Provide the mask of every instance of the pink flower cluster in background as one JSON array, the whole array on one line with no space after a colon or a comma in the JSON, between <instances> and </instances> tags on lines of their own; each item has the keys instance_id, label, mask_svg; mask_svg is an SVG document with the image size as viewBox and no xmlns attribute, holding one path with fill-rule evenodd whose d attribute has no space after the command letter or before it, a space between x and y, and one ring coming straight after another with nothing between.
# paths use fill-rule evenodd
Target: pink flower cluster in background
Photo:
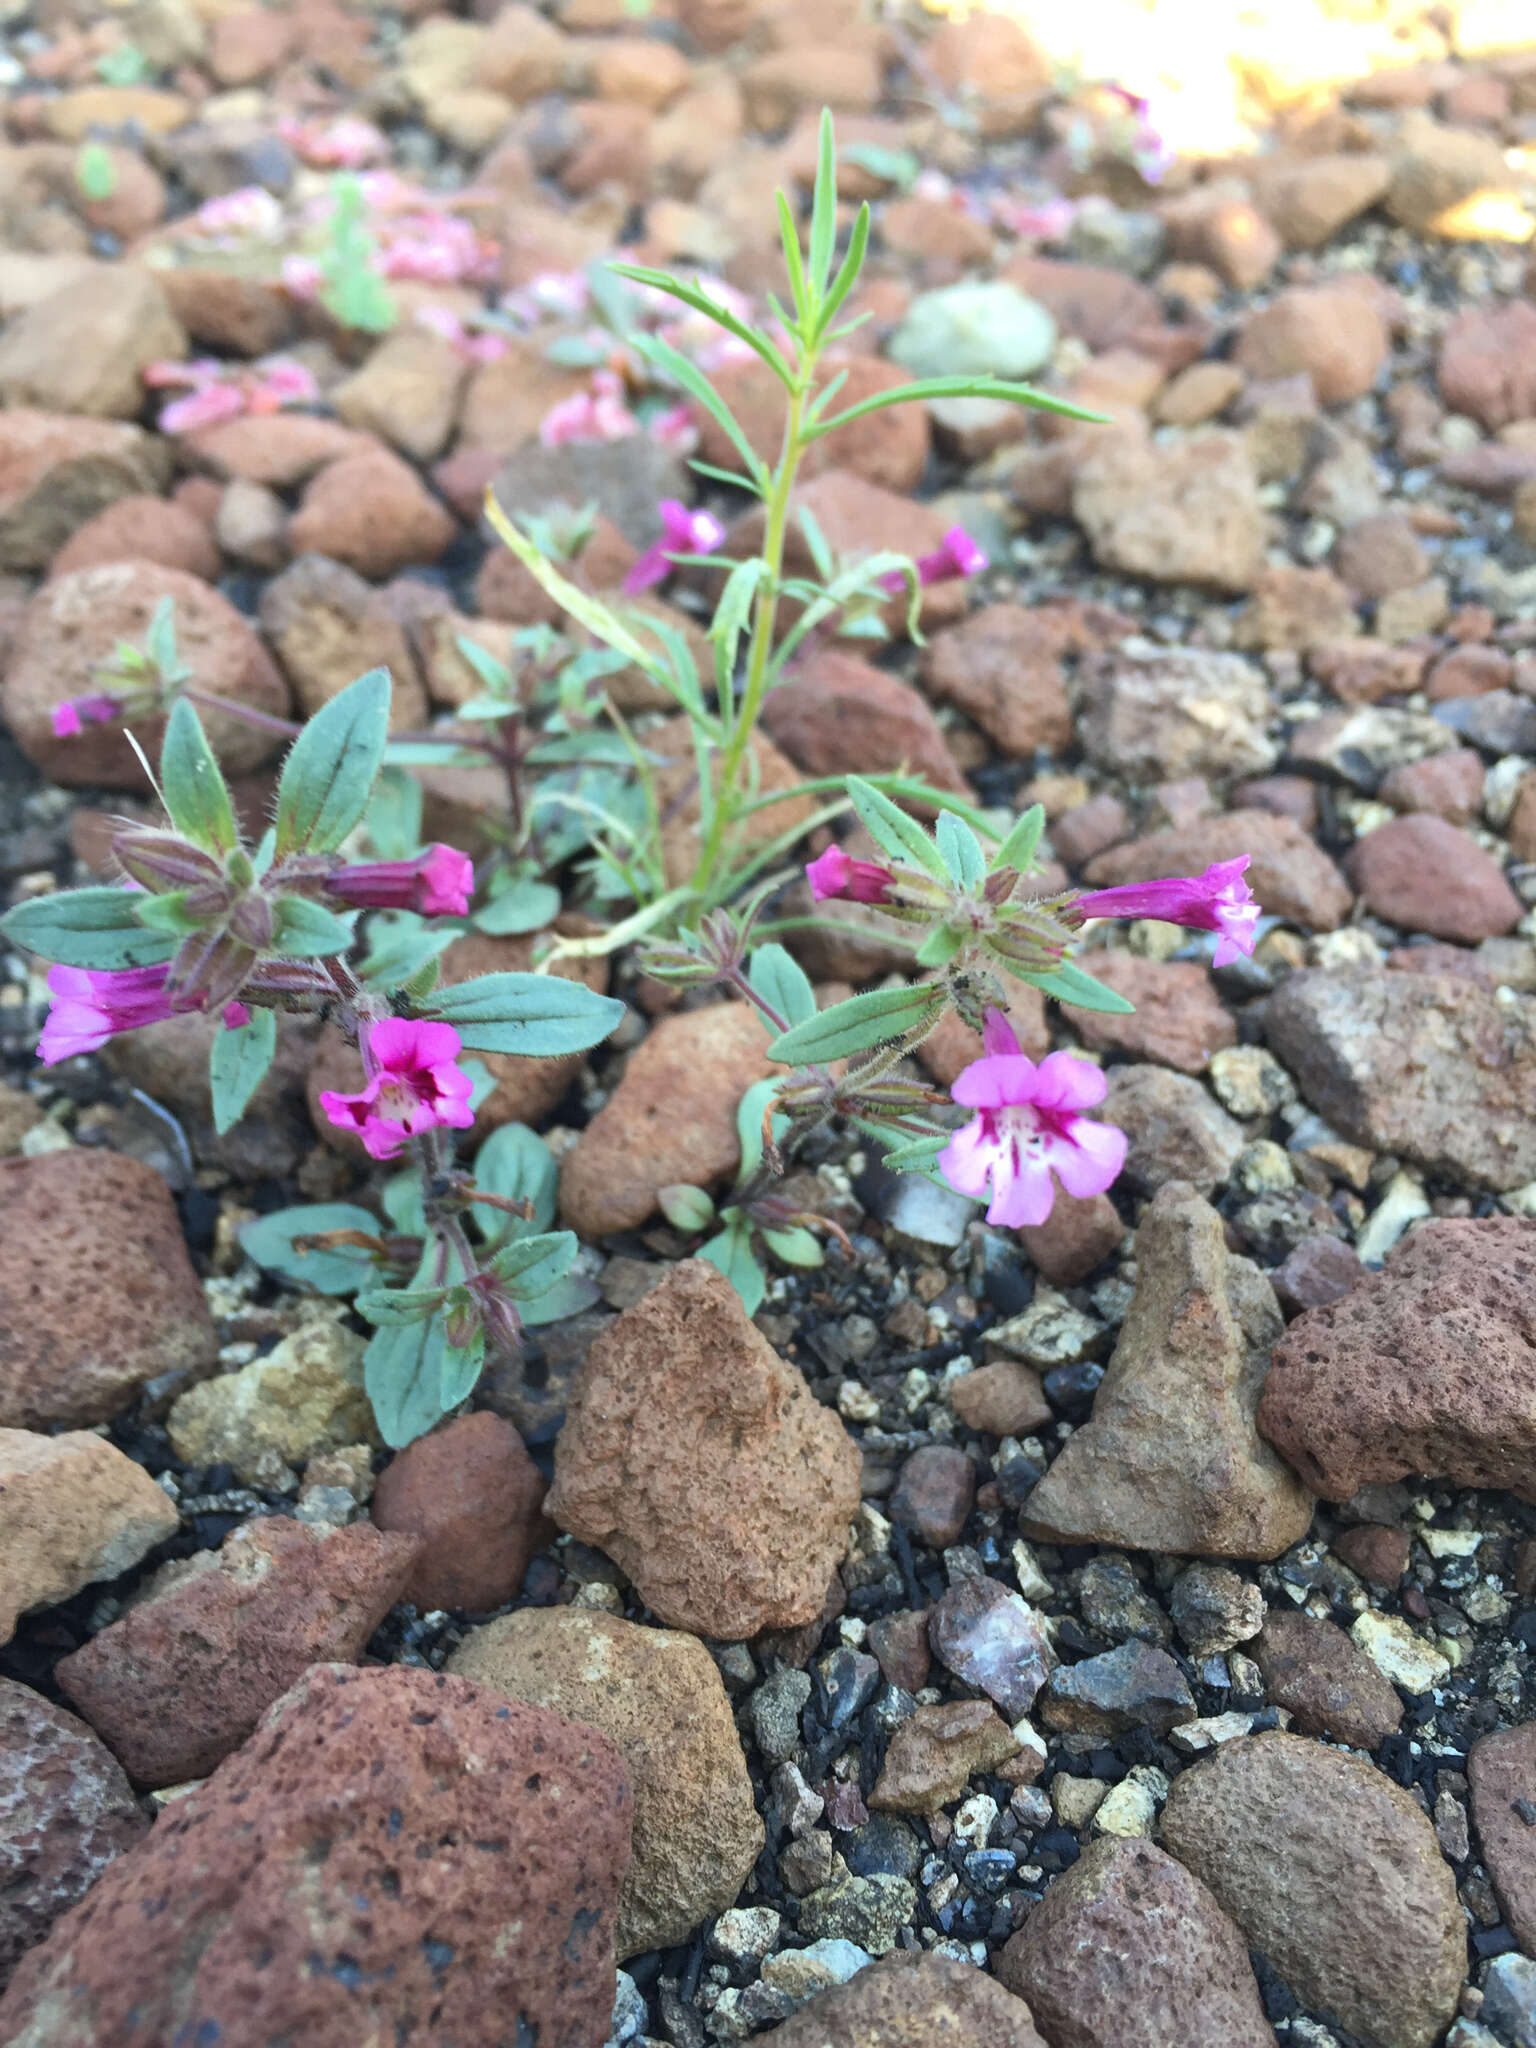
<instances>
[{"instance_id":1,"label":"pink flower cluster in background","mask_svg":"<svg viewBox=\"0 0 1536 2048\"><path fill-rule=\"evenodd\" d=\"M329 122L288 117L278 123L278 133L304 162L312 167L357 170L382 161L390 154L388 138L372 123L354 116L343 116Z\"/></svg>"},{"instance_id":2,"label":"pink flower cluster in background","mask_svg":"<svg viewBox=\"0 0 1536 2048\"><path fill-rule=\"evenodd\" d=\"M274 239L284 231L285 219L282 203L262 185L250 185L205 200L185 226L200 234L229 243L250 239Z\"/></svg>"},{"instance_id":3,"label":"pink flower cluster in background","mask_svg":"<svg viewBox=\"0 0 1536 2048\"><path fill-rule=\"evenodd\" d=\"M321 1105L333 1125L358 1137L371 1157L378 1160L393 1159L408 1139L440 1126L469 1129L473 1122L471 1078L455 1064L463 1046L458 1033L445 1023L386 1017L364 1028L360 1041L365 1073L365 1088L350 1095L328 1089L320 1094Z\"/></svg>"},{"instance_id":4,"label":"pink flower cluster in background","mask_svg":"<svg viewBox=\"0 0 1536 2048\"><path fill-rule=\"evenodd\" d=\"M416 323L450 344L461 359L470 364L483 364L497 360L508 352L511 344L505 335L468 326L457 312L442 303L431 303L417 308L414 317Z\"/></svg>"},{"instance_id":5,"label":"pink flower cluster in background","mask_svg":"<svg viewBox=\"0 0 1536 2048\"><path fill-rule=\"evenodd\" d=\"M601 368L593 371L588 390L575 393L551 407L540 424L539 437L545 448L556 448L573 443L610 442L626 438L642 430L640 421L630 409L623 380L615 370Z\"/></svg>"},{"instance_id":6,"label":"pink flower cluster in background","mask_svg":"<svg viewBox=\"0 0 1536 2048\"><path fill-rule=\"evenodd\" d=\"M161 413L158 424L167 433L186 433L247 415L269 415L287 406L315 403L320 395L315 379L304 365L289 357L271 356L246 365L204 358L183 362L159 361L147 365L142 373L145 384L156 389L186 387L186 395L173 401Z\"/></svg>"}]
</instances>

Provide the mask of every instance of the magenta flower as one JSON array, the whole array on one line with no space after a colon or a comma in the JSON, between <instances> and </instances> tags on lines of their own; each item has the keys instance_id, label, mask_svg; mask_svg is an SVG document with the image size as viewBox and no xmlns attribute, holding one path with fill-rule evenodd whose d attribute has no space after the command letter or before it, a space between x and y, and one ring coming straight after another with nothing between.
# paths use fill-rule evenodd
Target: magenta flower
<instances>
[{"instance_id":1,"label":"magenta flower","mask_svg":"<svg viewBox=\"0 0 1536 2048\"><path fill-rule=\"evenodd\" d=\"M611 369L594 370L589 391L578 392L553 406L542 420L538 434L544 446L554 448L573 443L615 441L639 432L640 422L627 406L622 379Z\"/></svg>"},{"instance_id":2,"label":"magenta flower","mask_svg":"<svg viewBox=\"0 0 1536 2048\"><path fill-rule=\"evenodd\" d=\"M708 511L693 512L678 500L662 500L657 507L663 523L663 536L641 554L620 585L624 593L633 595L662 582L670 571L674 554L709 554L724 540L724 525Z\"/></svg>"},{"instance_id":3,"label":"magenta flower","mask_svg":"<svg viewBox=\"0 0 1536 2048\"><path fill-rule=\"evenodd\" d=\"M407 1138L440 1126L467 1128L473 1124L472 1081L455 1063L462 1048L459 1034L445 1023L386 1017L365 1030L361 1044L366 1081L364 1089L351 1095L322 1090L319 1102L333 1125L359 1137L371 1157L385 1161L398 1155Z\"/></svg>"},{"instance_id":4,"label":"magenta flower","mask_svg":"<svg viewBox=\"0 0 1536 2048\"><path fill-rule=\"evenodd\" d=\"M1127 1146L1125 1134L1116 1127L1087 1120L1080 1112L1103 1101L1108 1083L1099 1068L1064 1051L1051 1054L1038 1064L1024 1055L1003 1013L994 1008L985 1015L984 1056L966 1067L951 1086L953 1100L978 1112L938 1155L937 1167L955 1190L976 1200L991 1198L986 1221L1003 1227L1035 1226L1048 1218L1056 1195L1053 1176L1069 1194L1082 1198L1107 1191L1123 1167Z\"/></svg>"},{"instance_id":5,"label":"magenta flower","mask_svg":"<svg viewBox=\"0 0 1536 2048\"><path fill-rule=\"evenodd\" d=\"M121 700L105 693L84 695L66 700L55 708L51 714L53 735L58 738L78 736L86 723L110 723L121 715L123 708Z\"/></svg>"},{"instance_id":6,"label":"magenta flower","mask_svg":"<svg viewBox=\"0 0 1536 2048\"><path fill-rule=\"evenodd\" d=\"M835 843L805 869L815 901L841 899L870 904L879 904L888 900L894 880L892 873L880 864L854 858Z\"/></svg>"},{"instance_id":7,"label":"magenta flower","mask_svg":"<svg viewBox=\"0 0 1536 2048\"><path fill-rule=\"evenodd\" d=\"M199 1006L198 1002L179 1002L166 992L167 963L126 970L90 970L54 965L46 980L53 1001L36 1050L45 1066L95 1050L119 1033L161 1021ZM233 1001L224 1007L223 1020L226 1028L236 1028L250 1020L246 1005Z\"/></svg>"},{"instance_id":8,"label":"magenta flower","mask_svg":"<svg viewBox=\"0 0 1536 2048\"><path fill-rule=\"evenodd\" d=\"M915 565L921 587L979 573L988 566L989 558L963 527L956 525L945 533L940 547L917 558ZM899 571L891 571L879 579L882 587L898 594L905 588L905 579Z\"/></svg>"},{"instance_id":9,"label":"magenta flower","mask_svg":"<svg viewBox=\"0 0 1536 2048\"><path fill-rule=\"evenodd\" d=\"M369 908L409 910L429 915L467 916L475 872L469 857L452 847L436 841L412 860L344 866L325 878L327 891L349 904Z\"/></svg>"},{"instance_id":10,"label":"magenta flower","mask_svg":"<svg viewBox=\"0 0 1536 2048\"><path fill-rule=\"evenodd\" d=\"M1254 952L1256 923L1262 911L1243 876L1251 858L1247 855L1210 865L1200 876L1166 878L1108 888L1079 896L1073 908L1084 917L1145 917L1220 934L1212 963L1218 967Z\"/></svg>"}]
</instances>

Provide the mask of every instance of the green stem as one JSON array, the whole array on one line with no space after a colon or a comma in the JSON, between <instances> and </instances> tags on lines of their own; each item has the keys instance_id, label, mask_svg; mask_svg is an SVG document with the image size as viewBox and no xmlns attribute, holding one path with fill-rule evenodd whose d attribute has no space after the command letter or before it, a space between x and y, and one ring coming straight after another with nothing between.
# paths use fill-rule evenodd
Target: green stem
<instances>
[{"instance_id":1,"label":"green stem","mask_svg":"<svg viewBox=\"0 0 1536 2048\"><path fill-rule=\"evenodd\" d=\"M763 555L767 571L757 594L746 681L723 758L713 819L693 877L694 891L705 894L720 855L724 833L734 818L737 780L761 710L766 689L777 616L778 595L792 490L806 444L802 437L803 414L815 363L815 349L810 347L803 356L790 394L780 459L767 503Z\"/></svg>"}]
</instances>

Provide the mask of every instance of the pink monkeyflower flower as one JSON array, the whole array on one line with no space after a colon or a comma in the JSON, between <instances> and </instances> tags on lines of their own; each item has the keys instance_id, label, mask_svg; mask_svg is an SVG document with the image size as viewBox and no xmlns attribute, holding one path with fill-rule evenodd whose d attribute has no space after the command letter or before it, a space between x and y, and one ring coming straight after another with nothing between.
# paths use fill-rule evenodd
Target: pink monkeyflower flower
<instances>
[{"instance_id":1,"label":"pink monkeyflower flower","mask_svg":"<svg viewBox=\"0 0 1536 2048\"><path fill-rule=\"evenodd\" d=\"M889 899L894 880L891 871L877 863L854 858L835 843L805 869L815 901L841 899L870 904L884 903Z\"/></svg>"},{"instance_id":2,"label":"pink monkeyflower flower","mask_svg":"<svg viewBox=\"0 0 1536 2048\"><path fill-rule=\"evenodd\" d=\"M283 288L291 297L308 302L317 297L324 283L324 274L316 260L297 254L289 254L283 258L280 270L280 280Z\"/></svg>"},{"instance_id":3,"label":"pink monkeyflower flower","mask_svg":"<svg viewBox=\"0 0 1536 2048\"><path fill-rule=\"evenodd\" d=\"M52 1002L37 1048L40 1062L47 1065L96 1050L120 1032L144 1027L201 1006L197 1000L178 1001L167 993L168 962L129 970L90 970L54 965L46 978ZM231 1002L223 1010L225 1028L235 1028L249 1021L249 1011L243 1003Z\"/></svg>"},{"instance_id":4,"label":"pink monkeyflower flower","mask_svg":"<svg viewBox=\"0 0 1536 2048\"><path fill-rule=\"evenodd\" d=\"M573 443L617 441L638 432L641 424L627 406L622 379L611 369L594 370L589 391L576 393L552 407L540 425L540 439L544 446L553 448Z\"/></svg>"},{"instance_id":5,"label":"pink monkeyflower flower","mask_svg":"<svg viewBox=\"0 0 1536 2048\"><path fill-rule=\"evenodd\" d=\"M633 595L662 582L672 566L671 556L710 553L724 540L725 526L713 515L704 511L694 512L677 500L662 500L657 508L663 523L663 536L641 554L620 585L624 593Z\"/></svg>"},{"instance_id":6,"label":"pink monkeyflower flower","mask_svg":"<svg viewBox=\"0 0 1536 2048\"><path fill-rule=\"evenodd\" d=\"M1246 855L1210 865L1199 877L1173 877L1112 887L1079 895L1073 909L1083 917L1144 917L1220 934L1212 963L1219 968L1254 951L1256 925L1262 910L1243 876L1251 858Z\"/></svg>"},{"instance_id":7,"label":"pink monkeyflower flower","mask_svg":"<svg viewBox=\"0 0 1536 2048\"><path fill-rule=\"evenodd\" d=\"M990 1200L986 1221L997 1226L1020 1227L1042 1224L1050 1214L1058 1182L1069 1194L1080 1198L1106 1192L1121 1170L1127 1150L1126 1135L1116 1127L1088 1120L1080 1113L1104 1100L1108 1081L1097 1067L1064 1051L1051 1054L1037 1064L1022 1053L1016 1036L1003 1013L993 1007L986 1014L983 1057L969 1064L952 1084L952 1099L977 1113L938 1155L938 1168L954 1190L977 1200Z\"/></svg>"},{"instance_id":8,"label":"pink monkeyflower flower","mask_svg":"<svg viewBox=\"0 0 1536 2048\"><path fill-rule=\"evenodd\" d=\"M647 423L647 432L652 440L680 454L687 454L696 446L698 437L697 429L686 405L679 404L651 416Z\"/></svg>"},{"instance_id":9,"label":"pink monkeyflower flower","mask_svg":"<svg viewBox=\"0 0 1536 2048\"><path fill-rule=\"evenodd\" d=\"M247 387L247 407L252 413L265 414L290 405L312 404L318 401L320 393L316 379L306 366L291 357L271 356L262 359L253 365Z\"/></svg>"},{"instance_id":10,"label":"pink monkeyflower flower","mask_svg":"<svg viewBox=\"0 0 1536 2048\"><path fill-rule=\"evenodd\" d=\"M158 425L162 432L173 434L187 433L227 422L242 415L246 409L245 397L234 384L208 383L172 402L160 413Z\"/></svg>"},{"instance_id":11,"label":"pink monkeyflower flower","mask_svg":"<svg viewBox=\"0 0 1536 2048\"><path fill-rule=\"evenodd\" d=\"M78 736L86 723L113 723L122 713L123 705L120 699L105 693L84 695L66 700L52 711L52 728L54 736L58 738Z\"/></svg>"},{"instance_id":12,"label":"pink monkeyflower flower","mask_svg":"<svg viewBox=\"0 0 1536 2048\"><path fill-rule=\"evenodd\" d=\"M979 573L989 565L989 558L963 527L956 525L946 532L939 547L918 557L915 562L920 587ZM899 595L906 588L906 581L900 571L890 571L879 579L881 587Z\"/></svg>"},{"instance_id":13,"label":"pink monkeyflower flower","mask_svg":"<svg viewBox=\"0 0 1536 2048\"><path fill-rule=\"evenodd\" d=\"M289 118L280 123L278 132L310 166L321 168L360 169L388 154L388 140L373 124L353 116L344 116L324 126Z\"/></svg>"},{"instance_id":14,"label":"pink monkeyflower flower","mask_svg":"<svg viewBox=\"0 0 1536 2048\"><path fill-rule=\"evenodd\" d=\"M361 1045L366 1081L362 1091L349 1095L322 1090L319 1102L333 1125L359 1137L370 1157L388 1161L399 1153L407 1139L439 1126L467 1128L473 1124L472 1079L455 1064L463 1045L458 1033L445 1023L390 1017L364 1028Z\"/></svg>"},{"instance_id":15,"label":"pink monkeyflower flower","mask_svg":"<svg viewBox=\"0 0 1536 2048\"><path fill-rule=\"evenodd\" d=\"M474 881L474 866L468 857L453 847L436 841L412 860L353 865L336 869L326 880L326 890L348 904L368 908L409 910L428 915L467 916Z\"/></svg>"},{"instance_id":16,"label":"pink monkeyflower flower","mask_svg":"<svg viewBox=\"0 0 1536 2048\"><path fill-rule=\"evenodd\" d=\"M197 210L194 224L200 232L212 235L227 235L271 238L279 233L283 225L283 209L280 201L262 185L251 185L207 199Z\"/></svg>"}]
</instances>

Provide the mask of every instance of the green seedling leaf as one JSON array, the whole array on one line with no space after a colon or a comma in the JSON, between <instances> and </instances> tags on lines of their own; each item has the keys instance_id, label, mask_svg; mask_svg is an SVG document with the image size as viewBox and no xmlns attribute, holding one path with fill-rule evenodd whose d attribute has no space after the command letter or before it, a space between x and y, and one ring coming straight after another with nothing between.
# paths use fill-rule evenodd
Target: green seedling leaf
<instances>
[{"instance_id":1,"label":"green seedling leaf","mask_svg":"<svg viewBox=\"0 0 1536 2048\"><path fill-rule=\"evenodd\" d=\"M1116 1015L1133 1014L1135 1006L1115 991L1105 986L1071 962L1063 961L1052 973L1044 975L1022 973L1016 967L1012 970L1019 978L1028 981L1058 1001L1093 1011Z\"/></svg>"},{"instance_id":2,"label":"green seedling leaf","mask_svg":"<svg viewBox=\"0 0 1536 2048\"><path fill-rule=\"evenodd\" d=\"M555 1215L559 1169L547 1144L528 1127L514 1122L500 1127L485 1140L475 1157L473 1172L477 1188L509 1200L527 1200L532 1204L533 1216L524 1220L485 1204L472 1204L470 1214L488 1242L546 1232Z\"/></svg>"},{"instance_id":3,"label":"green seedling leaf","mask_svg":"<svg viewBox=\"0 0 1536 2048\"><path fill-rule=\"evenodd\" d=\"M708 1229L715 1219L716 1211L714 1201L704 1189L687 1184L669 1184L658 1191L658 1203L666 1220L676 1229L691 1234L696 1234Z\"/></svg>"},{"instance_id":4,"label":"green seedling leaf","mask_svg":"<svg viewBox=\"0 0 1536 2048\"><path fill-rule=\"evenodd\" d=\"M786 1064L820 1063L848 1056L888 1042L911 1031L928 1029L948 1005L948 994L942 985L923 983L900 988L871 991L834 1005L770 1043L770 1057Z\"/></svg>"},{"instance_id":5,"label":"green seedling leaf","mask_svg":"<svg viewBox=\"0 0 1536 2048\"><path fill-rule=\"evenodd\" d=\"M420 1012L454 1025L467 1049L538 1057L556 1057L587 1050L614 1031L625 1012L622 1002L599 995L579 983L551 975L509 972L476 978L435 992Z\"/></svg>"},{"instance_id":6,"label":"green seedling leaf","mask_svg":"<svg viewBox=\"0 0 1536 2048\"><path fill-rule=\"evenodd\" d=\"M807 1021L817 1014L816 998L810 978L783 946L773 943L757 948L749 963L749 979L752 986L791 1027Z\"/></svg>"},{"instance_id":7,"label":"green seedling leaf","mask_svg":"<svg viewBox=\"0 0 1536 2048\"><path fill-rule=\"evenodd\" d=\"M993 870L1010 867L1026 874L1030 870L1045 825L1045 813L1042 805L1036 803L1019 816L992 857L991 866Z\"/></svg>"},{"instance_id":8,"label":"green seedling leaf","mask_svg":"<svg viewBox=\"0 0 1536 2048\"><path fill-rule=\"evenodd\" d=\"M278 856L296 852L329 852L337 849L366 813L387 744L392 682L387 669L376 667L348 686L308 721L286 757L277 793L275 850Z\"/></svg>"},{"instance_id":9,"label":"green seedling leaf","mask_svg":"<svg viewBox=\"0 0 1536 2048\"><path fill-rule=\"evenodd\" d=\"M330 956L346 951L353 942L356 912L344 915L306 898L287 896L277 898L273 945L276 950L301 958Z\"/></svg>"},{"instance_id":10,"label":"green seedling leaf","mask_svg":"<svg viewBox=\"0 0 1536 2048\"><path fill-rule=\"evenodd\" d=\"M537 1327L560 1321L580 1313L596 1305L601 1299L600 1290L592 1280L569 1273L534 1300L518 1303L518 1314L525 1327Z\"/></svg>"},{"instance_id":11,"label":"green seedling leaf","mask_svg":"<svg viewBox=\"0 0 1536 2048\"><path fill-rule=\"evenodd\" d=\"M381 1434L389 1448L400 1449L429 1431L447 1411L443 1401L443 1360L447 1347L443 1316L439 1313L424 1322L377 1328L364 1353L364 1384Z\"/></svg>"},{"instance_id":12,"label":"green seedling leaf","mask_svg":"<svg viewBox=\"0 0 1536 2048\"><path fill-rule=\"evenodd\" d=\"M1092 424L1110 424L1108 417L1051 396L1023 383L1007 381L991 377L960 375L919 380L875 394L829 419L821 419L806 429L805 439L816 440L870 413L893 404L970 396L1001 398L1033 409Z\"/></svg>"},{"instance_id":13,"label":"green seedling leaf","mask_svg":"<svg viewBox=\"0 0 1536 2048\"><path fill-rule=\"evenodd\" d=\"M527 875L518 877L491 897L488 903L471 917L475 929L494 935L518 935L542 930L558 915L561 907L561 892L553 885Z\"/></svg>"},{"instance_id":14,"label":"green seedling leaf","mask_svg":"<svg viewBox=\"0 0 1536 2048\"><path fill-rule=\"evenodd\" d=\"M158 900L124 888L100 886L36 897L15 906L0 921L0 929L13 943L62 965L114 971L168 961L177 943L172 935L147 927L138 916L139 907Z\"/></svg>"},{"instance_id":15,"label":"green seedling leaf","mask_svg":"<svg viewBox=\"0 0 1536 2048\"><path fill-rule=\"evenodd\" d=\"M267 1072L275 1052L277 1023L275 1012L260 1007L251 1011L247 1022L239 1027L218 1029L210 1047L209 1068L215 1133L222 1136L240 1119Z\"/></svg>"},{"instance_id":16,"label":"green seedling leaf","mask_svg":"<svg viewBox=\"0 0 1536 2048\"><path fill-rule=\"evenodd\" d=\"M965 942L964 935L950 926L939 926L927 935L914 954L914 963L921 968L938 968L946 965L958 955Z\"/></svg>"},{"instance_id":17,"label":"green seedling leaf","mask_svg":"<svg viewBox=\"0 0 1536 2048\"><path fill-rule=\"evenodd\" d=\"M517 1301L536 1299L568 1272L578 1253L580 1243L572 1231L535 1234L515 1241L497 1251L490 1262L490 1267L510 1295Z\"/></svg>"},{"instance_id":18,"label":"green seedling leaf","mask_svg":"<svg viewBox=\"0 0 1536 2048\"><path fill-rule=\"evenodd\" d=\"M307 1286L322 1294L339 1296L353 1293L373 1280L377 1270L371 1255L361 1247L303 1247L304 1239L331 1232L355 1231L374 1236L379 1230L378 1220L368 1211L350 1203L296 1205L268 1213L242 1225L238 1233L241 1248L257 1265L301 1286Z\"/></svg>"},{"instance_id":19,"label":"green seedling leaf","mask_svg":"<svg viewBox=\"0 0 1536 2048\"><path fill-rule=\"evenodd\" d=\"M665 665L648 650L608 607L565 577L513 523L488 489L484 509L486 518L497 536L569 615L606 645L615 649L664 688L671 684Z\"/></svg>"},{"instance_id":20,"label":"green seedling leaf","mask_svg":"<svg viewBox=\"0 0 1536 2048\"><path fill-rule=\"evenodd\" d=\"M749 1316L756 1313L766 1294L767 1276L752 1247L750 1227L738 1212L732 1211L729 1226L700 1247L695 1256L715 1265L738 1293Z\"/></svg>"},{"instance_id":21,"label":"green seedling leaf","mask_svg":"<svg viewBox=\"0 0 1536 2048\"><path fill-rule=\"evenodd\" d=\"M747 474L756 480L760 488L766 487L768 477L767 468L752 448L743 430L715 388L692 361L656 335L643 334L635 336L635 345L644 358L669 376L710 413L726 434L740 456Z\"/></svg>"},{"instance_id":22,"label":"green seedling leaf","mask_svg":"<svg viewBox=\"0 0 1536 2048\"><path fill-rule=\"evenodd\" d=\"M761 1163L764 1148L763 1139L764 1115L780 1083L771 1078L752 1085L741 1097L737 1112L737 1128L741 1154L738 1184L744 1183ZM790 1127L787 1117L776 1113L772 1121L775 1141L782 1139Z\"/></svg>"},{"instance_id":23,"label":"green seedling leaf","mask_svg":"<svg viewBox=\"0 0 1536 2048\"><path fill-rule=\"evenodd\" d=\"M781 383L788 384L793 380L788 366L772 343L709 296L698 282L690 288L668 273L639 266L611 263L604 267L619 277L656 289L701 313L750 347L772 370Z\"/></svg>"},{"instance_id":24,"label":"green seedling leaf","mask_svg":"<svg viewBox=\"0 0 1536 2048\"><path fill-rule=\"evenodd\" d=\"M958 888L969 893L979 889L986 878L987 865L981 845L972 831L952 813L944 812L938 816L935 834L938 849L950 876Z\"/></svg>"},{"instance_id":25,"label":"green seedling leaf","mask_svg":"<svg viewBox=\"0 0 1536 2048\"><path fill-rule=\"evenodd\" d=\"M373 987L390 991L412 980L428 963L436 961L461 933L462 926L441 920L429 921L410 912L375 913L367 928L369 951L355 969L361 979Z\"/></svg>"},{"instance_id":26,"label":"green seedling leaf","mask_svg":"<svg viewBox=\"0 0 1536 2048\"><path fill-rule=\"evenodd\" d=\"M800 1225L781 1230L763 1230L763 1239L769 1250L785 1264L802 1268L818 1268L826 1262L822 1244L810 1230Z\"/></svg>"}]
</instances>

